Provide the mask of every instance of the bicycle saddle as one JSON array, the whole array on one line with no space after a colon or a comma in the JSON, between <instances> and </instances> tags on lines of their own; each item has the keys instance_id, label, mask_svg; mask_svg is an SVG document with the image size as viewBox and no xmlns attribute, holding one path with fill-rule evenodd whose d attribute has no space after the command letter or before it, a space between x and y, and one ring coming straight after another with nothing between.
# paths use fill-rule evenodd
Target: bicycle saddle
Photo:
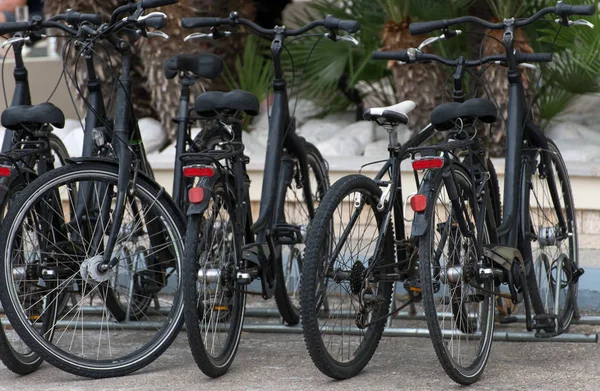
<instances>
[{"instance_id":1,"label":"bicycle saddle","mask_svg":"<svg viewBox=\"0 0 600 391\"><path fill-rule=\"evenodd\" d=\"M232 114L238 111L242 111L249 115L254 116L258 115L260 106L258 99L252 94L248 92L240 90L235 90L228 92L211 91L202 94L195 100L195 110L197 114L203 117L213 117L222 114Z\"/></svg>"},{"instance_id":2,"label":"bicycle saddle","mask_svg":"<svg viewBox=\"0 0 600 391\"><path fill-rule=\"evenodd\" d=\"M213 54L205 53L201 54L180 54L173 57L166 61L164 67L165 77L168 79L172 79L180 72L189 72L199 77L211 79L215 78L221 74L223 70L223 62L221 58Z\"/></svg>"},{"instance_id":3,"label":"bicycle saddle","mask_svg":"<svg viewBox=\"0 0 600 391\"><path fill-rule=\"evenodd\" d=\"M437 130L449 130L456 126L456 122L459 118L466 122L470 122L476 118L485 123L494 123L497 119L497 109L494 103L487 99L479 98L473 98L462 103L454 102L445 103L436 107L431 114L431 123Z\"/></svg>"},{"instance_id":4,"label":"bicycle saddle","mask_svg":"<svg viewBox=\"0 0 600 391\"><path fill-rule=\"evenodd\" d=\"M5 128L12 130L18 130L24 125L39 125L50 124L57 128L63 128L65 124L65 117L62 111L57 107L50 103L40 103L42 104L32 106L26 105L21 105L9 107L2 113L0 121Z\"/></svg>"},{"instance_id":5,"label":"bicycle saddle","mask_svg":"<svg viewBox=\"0 0 600 391\"><path fill-rule=\"evenodd\" d=\"M363 115L364 119L369 121L386 122L397 125L402 124L406 125L409 121L408 115L416 106L415 102L408 100L391 106L366 109Z\"/></svg>"}]
</instances>

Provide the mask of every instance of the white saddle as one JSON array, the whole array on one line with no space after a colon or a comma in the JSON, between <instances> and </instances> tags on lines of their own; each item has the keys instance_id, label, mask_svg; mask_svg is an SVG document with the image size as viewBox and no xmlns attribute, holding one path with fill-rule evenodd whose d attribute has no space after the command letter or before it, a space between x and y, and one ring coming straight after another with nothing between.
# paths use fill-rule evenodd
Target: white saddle
<instances>
[{"instance_id":1,"label":"white saddle","mask_svg":"<svg viewBox=\"0 0 600 391\"><path fill-rule=\"evenodd\" d=\"M364 113L364 119L370 121L385 122L393 124L408 124L409 120L408 114L416 107L416 102L409 100L390 106L384 107L379 107L367 109Z\"/></svg>"}]
</instances>

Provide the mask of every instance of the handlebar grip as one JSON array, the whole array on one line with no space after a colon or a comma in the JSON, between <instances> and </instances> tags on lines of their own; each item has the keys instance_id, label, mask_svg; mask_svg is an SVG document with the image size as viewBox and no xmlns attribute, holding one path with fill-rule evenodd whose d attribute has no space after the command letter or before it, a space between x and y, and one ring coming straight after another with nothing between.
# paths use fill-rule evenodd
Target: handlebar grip
<instances>
[{"instance_id":1,"label":"handlebar grip","mask_svg":"<svg viewBox=\"0 0 600 391\"><path fill-rule=\"evenodd\" d=\"M141 4L141 8L145 9L154 8L170 5L178 3L178 0L142 0Z\"/></svg>"},{"instance_id":2,"label":"handlebar grip","mask_svg":"<svg viewBox=\"0 0 600 391\"><path fill-rule=\"evenodd\" d=\"M411 35L420 35L428 33L432 31L439 30L443 29L448 27L446 20L437 20L439 21L421 22L414 22L409 25L409 31Z\"/></svg>"},{"instance_id":3,"label":"handlebar grip","mask_svg":"<svg viewBox=\"0 0 600 391\"><path fill-rule=\"evenodd\" d=\"M349 33L354 33L360 30L361 26L360 22L353 20L346 20L340 19L329 14L324 21L324 27L330 30L340 30L345 31Z\"/></svg>"},{"instance_id":4,"label":"handlebar grip","mask_svg":"<svg viewBox=\"0 0 600 391\"><path fill-rule=\"evenodd\" d=\"M141 23L137 23L139 27L144 28L151 27L157 30L159 30L165 27L168 23L168 19L158 16L154 17L151 17L142 21Z\"/></svg>"},{"instance_id":5,"label":"handlebar grip","mask_svg":"<svg viewBox=\"0 0 600 391\"><path fill-rule=\"evenodd\" d=\"M387 60L398 61L409 62L410 60L406 49L401 51L394 52L390 51L374 51L372 54L372 58L376 60Z\"/></svg>"},{"instance_id":6,"label":"handlebar grip","mask_svg":"<svg viewBox=\"0 0 600 391\"><path fill-rule=\"evenodd\" d=\"M517 51L515 56L518 63L531 63L552 62L552 53L528 53Z\"/></svg>"},{"instance_id":7,"label":"handlebar grip","mask_svg":"<svg viewBox=\"0 0 600 391\"><path fill-rule=\"evenodd\" d=\"M29 22L8 22L0 24L0 34L10 34L20 32L27 30L32 26Z\"/></svg>"},{"instance_id":8,"label":"handlebar grip","mask_svg":"<svg viewBox=\"0 0 600 391\"><path fill-rule=\"evenodd\" d=\"M558 3L556 7L555 13L559 16L563 17L567 17L573 15L594 15L595 11L595 5L572 5L565 3Z\"/></svg>"},{"instance_id":9,"label":"handlebar grip","mask_svg":"<svg viewBox=\"0 0 600 391\"><path fill-rule=\"evenodd\" d=\"M84 14L74 11L67 11L64 19L68 24L73 25L78 25L84 22L88 22L95 25L101 25L102 21L101 16L97 14Z\"/></svg>"},{"instance_id":10,"label":"handlebar grip","mask_svg":"<svg viewBox=\"0 0 600 391\"><path fill-rule=\"evenodd\" d=\"M230 19L214 17L192 17L188 18L181 18L181 26L184 28L212 27L217 27L223 24L234 24Z\"/></svg>"}]
</instances>

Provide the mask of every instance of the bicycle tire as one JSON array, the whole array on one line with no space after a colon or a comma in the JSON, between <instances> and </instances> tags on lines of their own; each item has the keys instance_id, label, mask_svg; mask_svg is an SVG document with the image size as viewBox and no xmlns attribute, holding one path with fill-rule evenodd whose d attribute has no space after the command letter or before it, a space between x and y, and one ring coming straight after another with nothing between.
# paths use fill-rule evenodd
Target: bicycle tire
<instances>
[{"instance_id":1,"label":"bicycle tire","mask_svg":"<svg viewBox=\"0 0 600 391\"><path fill-rule=\"evenodd\" d=\"M523 241L523 248L526 264L531 262L533 267L527 269L527 282L533 310L538 314L554 314L558 316L559 326L564 332L568 329L573 318L576 305L578 284L572 280L572 273L579 269L578 248L578 239L574 200L566 166L558 148L552 140L548 139L549 151L538 151L524 178L523 187L523 205L529 206L529 213L522 213L523 227L531 227L527 237L532 239ZM558 213L551 198L546 172L540 175L541 154L545 154L550 160L561 203L561 212L567 224L567 238L560 240L553 239L558 229ZM557 279L558 259L564 256L567 263ZM560 279L558 312L555 308L556 283ZM532 208L532 203L537 204Z\"/></svg>"},{"instance_id":2,"label":"bicycle tire","mask_svg":"<svg viewBox=\"0 0 600 391\"><path fill-rule=\"evenodd\" d=\"M102 275L94 275L93 262L101 261L98 255L90 257L91 251L101 251L102 246L85 248L85 227L94 228L89 232L107 232L108 219L97 215L91 207L97 205L99 210L112 210L111 196L118 180L118 165L104 162L88 162L68 165L42 175L25 188L10 207L1 229L0 252L0 295L9 319L24 342L46 361L58 368L79 376L98 378L122 376L143 368L161 355L176 337L183 323L182 297L179 287L181 283L183 217L171 200L158 185L139 174L132 195L145 213L133 217L126 211L123 226L133 224L130 235L120 236L116 247L128 245L135 235L136 240L160 240L163 246L152 252L155 262L150 273L154 273L161 298L160 305L145 322L131 324L114 322L104 302L91 295L97 290L107 288ZM21 223L46 218L52 240L48 240L54 253L44 251L46 264L38 264L46 270L44 284L53 288L45 292L42 286L36 294L45 296L50 304L59 293L54 290L72 291L79 295L81 300L59 319L50 319L55 338L51 342L39 333L34 321L28 319L13 281L13 263L18 257L18 251L13 251L13 245L18 245L27 237L17 238L21 227L33 230L36 226ZM75 209L75 198L68 194L80 182L96 184L95 191L106 190L104 194L93 194L101 203L88 205L86 218L54 223L55 219L75 216L64 209ZM86 341L98 341L88 357L84 351ZM146 233L154 224L164 224L165 230ZM71 312L77 319L74 330L69 328L74 324L64 320ZM32 246L30 262L35 262L41 258ZM52 213L36 213L44 210L44 203L52 208ZM81 338L75 338L79 323L82 327ZM100 348L108 344L108 352L100 352ZM31 280L40 281L40 277L27 275ZM87 306L91 306L97 311L89 311ZM62 340L66 333L68 337L69 341ZM119 331L110 335L111 329ZM75 229L82 229L75 236ZM92 266L81 262L82 258ZM60 192L62 185L66 193ZM83 332L84 321L87 329Z\"/></svg>"},{"instance_id":3,"label":"bicycle tire","mask_svg":"<svg viewBox=\"0 0 600 391\"><path fill-rule=\"evenodd\" d=\"M307 239L305 257L302 269L301 302L302 324L304 339L312 361L322 373L335 379L345 379L357 375L370 361L381 339L391 301L393 281L378 281L372 285L364 271L375 263L384 274L393 268L393 231L390 223L386 232L380 259L373 259L377 240L383 217L376 209L382 191L372 179L361 175L349 175L338 180L325 195L314 219ZM363 330L356 326L358 311L353 303L354 296L361 295L368 288L377 302L366 314L368 321ZM336 234L338 226L341 234L347 230L336 218L342 219L346 216L355 216L353 226L349 228L343 245L337 242L341 236ZM356 255L340 255L330 264L331 250L334 244L341 249L360 249ZM372 227L371 223L377 225L372 234L366 235L366 231L354 234L354 227ZM343 317L348 321L348 325L330 325ZM351 305L346 305L342 296L347 292ZM371 241L363 245L364 236L371 236ZM352 343L352 333L359 337ZM357 210L351 209L359 199ZM338 205L348 211L338 211ZM353 260L352 266L343 263ZM349 349L339 351L343 345ZM340 309L339 315L332 313ZM343 338L349 335L348 342ZM328 290L333 294L328 297Z\"/></svg>"},{"instance_id":4,"label":"bicycle tire","mask_svg":"<svg viewBox=\"0 0 600 391\"><path fill-rule=\"evenodd\" d=\"M278 309L284 321L289 325L297 325L300 321L300 287L302 263L302 258L305 248L305 243L299 244L284 246L277 260L277 267L276 286L274 294ZM326 162L318 150L313 144L306 142L305 147L310 178L309 179L314 202L313 206L315 211L329 188L329 181ZM311 219L306 204L307 200L302 192L302 188L297 187L302 183L297 179L293 180L286 192L284 207L284 214L286 223L303 227L305 237L311 223ZM294 207L298 204L302 205L301 211ZM297 164L295 170L300 170ZM290 187L296 185L295 189Z\"/></svg>"},{"instance_id":5,"label":"bicycle tire","mask_svg":"<svg viewBox=\"0 0 600 391\"><path fill-rule=\"evenodd\" d=\"M51 151L52 151L56 158L58 158L58 163L60 163L60 166L57 166L55 158L54 168L58 168L63 166L67 164L67 161L70 157L68 151L66 147L62 141L56 134L50 133L48 137L49 137L49 142Z\"/></svg>"},{"instance_id":6,"label":"bicycle tire","mask_svg":"<svg viewBox=\"0 0 600 391\"><path fill-rule=\"evenodd\" d=\"M243 236L239 231L239 225L236 221L236 202L234 190L225 177L221 177L214 185L211 192L211 200L203 215L189 215L186 235L183 273L184 311L188 340L194 360L203 373L213 378L221 376L227 372L234 359L240 340L244 317L246 297L245 287L237 282L237 271L244 268L241 246ZM201 180L198 187L208 186ZM206 278L199 277L200 270Z\"/></svg>"},{"instance_id":7,"label":"bicycle tire","mask_svg":"<svg viewBox=\"0 0 600 391\"><path fill-rule=\"evenodd\" d=\"M452 169L461 205L474 205L473 186L470 174L461 165L453 163L443 169L427 172L418 193L427 196L427 207L425 213L428 228L418 242L423 305L433 346L440 363L450 378L456 382L465 385L471 384L478 380L486 366L491 348L494 325L494 300L493 295L494 283L491 278L478 289L465 279L476 281L475 276L467 277L463 270L471 270L461 257L462 251L455 252L457 248L465 250L475 262L481 258L476 255L476 247L463 249L464 239L452 218L454 211L450 203L446 206L442 189L445 186L442 175L446 170ZM485 243L495 243L495 228L494 211L488 206L485 221L487 232ZM461 357L455 358L454 353L458 354L468 348L471 337L474 344L474 358L463 365ZM437 220L433 214L439 209L448 211L448 217ZM460 278L449 277L448 267L460 271ZM475 323L471 313L465 308L470 300L474 305ZM437 232L440 237L441 251L434 247ZM459 350L454 345L455 334L458 340ZM448 255L442 254L448 242ZM446 268L439 261L443 258L446 262ZM441 309L437 311L436 304L442 305ZM441 331L446 325L451 329ZM477 331L482 335L479 339L476 335ZM471 193L466 198L464 193ZM441 200L443 207L438 207ZM438 294L441 290L442 296Z\"/></svg>"}]
</instances>

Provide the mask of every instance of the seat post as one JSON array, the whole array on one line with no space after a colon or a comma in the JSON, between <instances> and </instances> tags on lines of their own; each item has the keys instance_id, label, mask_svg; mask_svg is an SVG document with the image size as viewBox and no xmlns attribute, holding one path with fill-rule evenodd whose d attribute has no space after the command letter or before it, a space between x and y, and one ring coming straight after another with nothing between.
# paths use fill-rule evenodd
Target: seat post
<instances>
[{"instance_id":1,"label":"seat post","mask_svg":"<svg viewBox=\"0 0 600 391\"><path fill-rule=\"evenodd\" d=\"M386 122L381 125L388 132L389 138L389 142L388 149L395 149L399 147L399 144L397 130L398 123Z\"/></svg>"}]
</instances>

